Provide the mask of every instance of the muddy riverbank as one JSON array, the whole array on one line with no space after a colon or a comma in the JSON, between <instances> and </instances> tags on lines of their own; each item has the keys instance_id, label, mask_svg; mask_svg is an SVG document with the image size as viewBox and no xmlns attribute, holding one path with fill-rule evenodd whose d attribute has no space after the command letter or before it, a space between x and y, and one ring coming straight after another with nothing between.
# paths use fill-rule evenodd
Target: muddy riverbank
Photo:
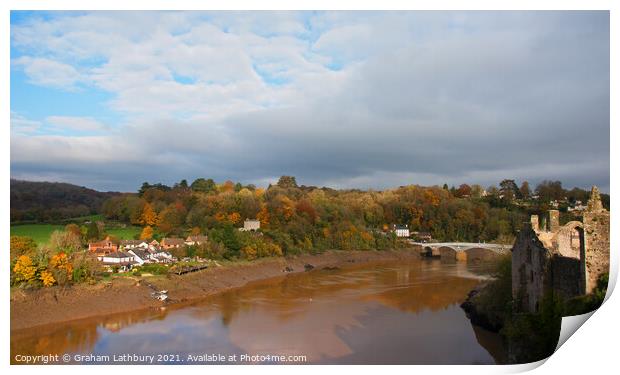
<instances>
[{"instance_id":1,"label":"muddy riverbank","mask_svg":"<svg viewBox=\"0 0 620 375\"><path fill-rule=\"evenodd\" d=\"M78 285L66 288L56 287L30 291L16 289L11 291L11 331L98 316L147 309L158 309L165 305L174 305L190 302L245 285L250 282L282 276L293 273L305 272L313 268L340 268L373 262L403 260L409 261L419 259L418 253L412 249L385 251L331 251L316 255L306 254L294 257L274 258L261 259L253 262L243 262L211 267L205 270L180 276L172 275L165 277L120 277L93 285ZM164 303L152 298L153 287L160 290L164 289L168 291L169 299Z\"/></svg>"}]
</instances>

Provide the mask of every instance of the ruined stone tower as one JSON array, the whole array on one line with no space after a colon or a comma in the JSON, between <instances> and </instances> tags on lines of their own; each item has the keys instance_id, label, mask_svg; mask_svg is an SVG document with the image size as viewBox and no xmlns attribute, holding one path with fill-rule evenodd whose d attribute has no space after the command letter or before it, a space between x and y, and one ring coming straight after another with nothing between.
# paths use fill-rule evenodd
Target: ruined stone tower
<instances>
[{"instance_id":1,"label":"ruined stone tower","mask_svg":"<svg viewBox=\"0 0 620 375\"><path fill-rule=\"evenodd\" d=\"M558 210L549 210L547 222L544 216L532 215L529 221L518 234L512 249L512 293L518 307L524 311L537 312L542 298L549 293L568 299L578 296L591 293L596 286L597 281L601 274L609 272L609 256L610 252L609 231L610 213L603 208L598 188L593 187L587 208L583 213L583 222L573 220L560 227Z\"/></svg>"},{"instance_id":2,"label":"ruined stone tower","mask_svg":"<svg viewBox=\"0 0 620 375\"><path fill-rule=\"evenodd\" d=\"M598 279L601 274L609 272L610 246L609 238L610 226L610 213L603 208L598 188L594 186L586 209L583 214L585 254L581 254L581 277L583 292L587 294L592 292L596 285Z\"/></svg>"}]
</instances>

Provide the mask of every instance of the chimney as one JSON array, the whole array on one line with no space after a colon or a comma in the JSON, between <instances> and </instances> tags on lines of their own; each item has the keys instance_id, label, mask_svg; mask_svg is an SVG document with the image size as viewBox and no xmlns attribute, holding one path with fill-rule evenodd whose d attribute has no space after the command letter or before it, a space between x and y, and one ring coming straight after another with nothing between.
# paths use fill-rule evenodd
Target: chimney
<instances>
[{"instance_id":1,"label":"chimney","mask_svg":"<svg viewBox=\"0 0 620 375\"><path fill-rule=\"evenodd\" d=\"M554 232L558 231L560 227L559 220L559 211L557 210L549 210L549 230L550 232Z\"/></svg>"}]
</instances>

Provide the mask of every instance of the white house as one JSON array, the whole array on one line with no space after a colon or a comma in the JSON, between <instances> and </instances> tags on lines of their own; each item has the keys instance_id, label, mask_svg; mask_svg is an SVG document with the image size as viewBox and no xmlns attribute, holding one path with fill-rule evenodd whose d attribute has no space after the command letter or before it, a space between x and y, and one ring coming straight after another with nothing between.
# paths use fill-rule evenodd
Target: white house
<instances>
[{"instance_id":1,"label":"white house","mask_svg":"<svg viewBox=\"0 0 620 375\"><path fill-rule=\"evenodd\" d=\"M408 225L404 224L406 225L394 225L393 227L393 231L396 235L398 237L409 237L410 235Z\"/></svg>"},{"instance_id":2,"label":"white house","mask_svg":"<svg viewBox=\"0 0 620 375\"><path fill-rule=\"evenodd\" d=\"M145 263L150 263L152 262L151 255L148 251L142 248L136 248L128 250L128 253L134 256L134 259L137 264L141 265Z\"/></svg>"},{"instance_id":3,"label":"white house","mask_svg":"<svg viewBox=\"0 0 620 375\"><path fill-rule=\"evenodd\" d=\"M140 247L144 248L148 247L148 243L146 241L142 240L121 240L120 245L122 249L132 249Z\"/></svg>"},{"instance_id":4,"label":"white house","mask_svg":"<svg viewBox=\"0 0 620 375\"><path fill-rule=\"evenodd\" d=\"M196 235L194 236L188 236L185 240L185 244L189 246L196 245L200 245L206 243L208 240L208 236L204 235Z\"/></svg>"},{"instance_id":5,"label":"white house","mask_svg":"<svg viewBox=\"0 0 620 375\"><path fill-rule=\"evenodd\" d=\"M98 260L102 262L105 266L112 267L118 267L121 272L129 271L133 265L137 263L134 255L122 251L118 251L112 253L99 255L97 256Z\"/></svg>"},{"instance_id":6,"label":"white house","mask_svg":"<svg viewBox=\"0 0 620 375\"><path fill-rule=\"evenodd\" d=\"M244 222L244 227L239 229L242 231L256 231L260 229L260 220L252 219L246 219Z\"/></svg>"}]
</instances>

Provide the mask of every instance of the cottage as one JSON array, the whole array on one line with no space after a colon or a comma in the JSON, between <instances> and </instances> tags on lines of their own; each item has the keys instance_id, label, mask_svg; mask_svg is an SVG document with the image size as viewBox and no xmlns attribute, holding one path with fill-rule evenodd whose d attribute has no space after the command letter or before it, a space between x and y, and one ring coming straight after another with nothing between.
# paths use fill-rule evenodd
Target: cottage
<instances>
[{"instance_id":1,"label":"cottage","mask_svg":"<svg viewBox=\"0 0 620 375\"><path fill-rule=\"evenodd\" d=\"M432 240L432 236L431 233L427 232L412 232L412 236L418 241L421 242L429 242Z\"/></svg>"},{"instance_id":2,"label":"cottage","mask_svg":"<svg viewBox=\"0 0 620 375\"><path fill-rule=\"evenodd\" d=\"M111 253L118 251L118 245L112 241L108 237L104 240L96 242L89 243L89 252L98 254Z\"/></svg>"},{"instance_id":3,"label":"cottage","mask_svg":"<svg viewBox=\"0 0 620 375\"><path fill-rule=\"evenodd\" d=\"M185 241L185 244L189 246L195 245L199 245L203 244L207 242L208 238L206 235L196 235L194 236L188 236Z\"/></svg>"},{"instance_id":4,"label":"cottage","mask_svg":"<svg viewBox=\"0 0 620 375\"><path fill-rule=\"evenodd\" d=\"M122 251L118 251L111 253L97 256L98 260L102 262L107 268L118 267L119 271L123 272L127 271L131 269L133 265L137 263L134 258L134 255L129 254Z\"/></svg>"},{"instance_id":5,"label":"cottage","mask_svg":"<svg viewBox=\"0 0 620 375\"><path fill-rule=\"evenodd\" d=\"M395 225L397 224L393 225L393 231L396 235L397 237L408 238L410 235L408 225Z\"/></svg>"},{"instance_id":6,"label":"cottage","mask_svg":"<svg viewBox=\"0 0 620 375\"><path fill-rule=\"evenodd\" d=\"M151 261L159 263L169 263L175 261L175 259L172 255L172 254L160 248L155 248L157 249L149 250L149 252Z\"/></svg>"},{"instance_id":7,"label":"cottage","mask_svg":"<svg viewBox=\"0 0 620 375\"><path fill-rule=\"evenodd\" d=\"M524 311L537 312L542 298L551 293L566 299L592 292L600 275L609 271L609 229L610 213L602 207L598 189L593 186L590 200L583 214L583 222L572 221L560 227L558 210L549 210L547 223L541 229L538 216L534 215L519 233L512 249L512 293L518 307Z\"/></svg>"},{"instance_id":8,"label":"cottage","mask_svg":"<svg viewBox=\"0 0 620 375\"><path fill-rule=\"evenodd\" d=\"M120 248L123 249L131 249L139 247L148 247L148 243L146 241L142 240L121 240L120 243Z\"/></svg>"},{"instance_id":9,"label":"cottage","mask_svg":"<svg viewBox=\"0 0 620 375\"><path fill-rule=\"evenodd\" d=\"M183 246L185 246L185 241L181 238L163 238L160 244L164 249L177 248L179 248Z\"/></svg>"},{"instance_id":10,"label":"cottage","mask_svg":"<svg viewBox=\"0 0 620 375\"><path fill-rule=\"evenodd\" d=\"M128 251L128 254L133 255L134 259L135 260L137 264L141 265L145 263L151 263L152 261L152 256L146 249L138 248L133 248Z\"/></svg>"},{"instance_id":11,"label":"cottage","mask_svg":"<svg viewBox=\"0 0 620 375\"><path fill-rule=\"evenodd\" d=\"M256 231L260 229L260 220L252 219L245 219L243 228L240 228L241 231Z\"/></svg>"}]
</instances>

